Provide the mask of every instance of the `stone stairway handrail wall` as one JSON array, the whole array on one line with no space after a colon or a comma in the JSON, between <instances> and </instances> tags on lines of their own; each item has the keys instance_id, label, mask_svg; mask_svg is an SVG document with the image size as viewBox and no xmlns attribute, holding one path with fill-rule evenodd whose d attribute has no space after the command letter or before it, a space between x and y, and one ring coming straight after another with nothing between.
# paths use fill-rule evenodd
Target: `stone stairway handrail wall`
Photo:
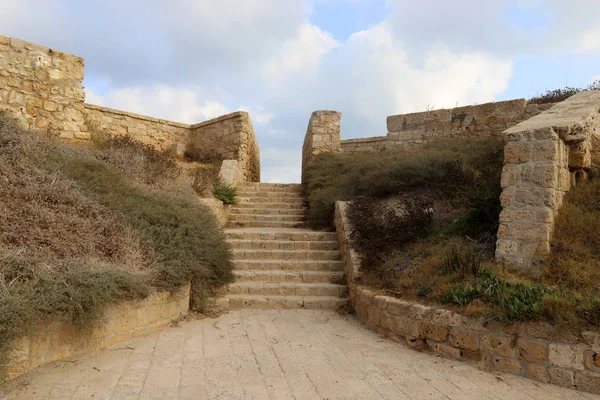
<instances>
[{"instance_id":1,"label":"stone stairway handrail wall","mask_svg":"<svg viewBox=\"0 0 600 400\"><path fill-rule=\"evenodd\" d=\"M360 254L353 249L349 240L351 229L346 213L347 203L336 202L335 222L350 295L350 302L360 320L370 329L395 341L416 349L467 362L476 362L480 367L490 370L509 373L564 387L600 394L600 332L584 331L581 336L566 335L550 324L538 322L503 324L473 318L436 306L429 306L380 294L357 283L360 274Z\"/></svg>"}]
</instances>

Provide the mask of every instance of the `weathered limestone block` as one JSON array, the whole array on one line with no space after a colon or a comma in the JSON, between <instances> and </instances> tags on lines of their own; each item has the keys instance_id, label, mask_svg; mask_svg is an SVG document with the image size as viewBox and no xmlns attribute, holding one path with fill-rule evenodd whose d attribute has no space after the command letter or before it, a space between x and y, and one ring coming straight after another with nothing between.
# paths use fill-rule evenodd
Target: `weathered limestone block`
<instances>
[{"instance_id":1,"label":"weathered limestone block","mask_svg":"<svg viewBox=\"0 0 600 400\"><path fill-rule=\"evenodd\" d=\"M313 112L309 121L302 149L302 166L303 176L306 167L310 162L314 156L323 153L338 153L341 151L340 136L340 130L341 112L333 111L326 111L322 110Z\"/></svg>"},{"instance_id":2,"label":"weathered limestone block","mask_svg":"<svg viewBox=\"0 0 600 400\"><path fill-rule=\"evenodd\" d=\"M501 261L521 266L535 272L539 272L539 266L549 252L554 219L562 204L562 199L571 186L571 170L591 169L594 152L592 146L600 128L600 91L590 91L580 93L509 129L504 132L506 141L504 166L501 181L503 192L501 196L502 210L496 252L496 258Z\"/></svg>"}]
</instances>

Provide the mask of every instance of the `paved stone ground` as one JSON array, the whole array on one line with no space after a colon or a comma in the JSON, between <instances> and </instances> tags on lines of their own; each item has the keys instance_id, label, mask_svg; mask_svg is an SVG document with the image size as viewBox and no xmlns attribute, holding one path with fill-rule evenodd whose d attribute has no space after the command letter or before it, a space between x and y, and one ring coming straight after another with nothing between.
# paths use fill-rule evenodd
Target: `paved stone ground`
<instances>
[{"instance_id":1,"label":"paved stone ground","mask_svg":"<svg viewBox=\"0 0 600 400\"><path fill-rule=\"evenodd\" d=\"M495 399L526 400L568 399L579 400L600 399L596 396L542 384L515 376L492 374L463 363L417 352L380 337L366 329L352 317L344 317L332 311L290 310L245 310L231 312L216 319L207 319L183 323L178 327L169 328L146 337L124 342L92 355L48 365L14 381L3 389L8 399L261 399Z\"/></svg>"}]
</instances>

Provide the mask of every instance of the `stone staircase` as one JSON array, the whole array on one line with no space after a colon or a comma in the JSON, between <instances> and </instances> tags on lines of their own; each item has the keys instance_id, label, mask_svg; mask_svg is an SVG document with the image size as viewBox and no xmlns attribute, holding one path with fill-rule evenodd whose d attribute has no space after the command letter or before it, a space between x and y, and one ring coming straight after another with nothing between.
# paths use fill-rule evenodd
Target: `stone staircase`
<instances>
[{"instance_id":1,"label":"stone staircase","mask_svg":"<svg viewBox=\"0 0 600 400\"><path fill-rule=\"evenodd\" d=\"M343 268L336 233L313 231L305 227L301 184L289 184L248 183L238 189L238 204L232 207L228 226L224 233L233 249L236 281L225 288L216 302L218 306L231 309L248 308L282 308L335 309L347 304L347 288L343 280Z\"/></svg>"}]
</instances>

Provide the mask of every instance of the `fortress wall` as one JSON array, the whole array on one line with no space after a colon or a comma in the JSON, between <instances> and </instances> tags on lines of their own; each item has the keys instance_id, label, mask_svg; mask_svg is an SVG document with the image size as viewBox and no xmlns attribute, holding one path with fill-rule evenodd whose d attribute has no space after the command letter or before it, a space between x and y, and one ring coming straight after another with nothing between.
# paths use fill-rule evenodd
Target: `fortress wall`
<instances>
[{"instance_id":1,"label":"fortress wall","mask_svg":"<svg viewBox=\"0 0 600 400\"><path fill-rule=\"evenodd\" d=\"M395 147L419 145L437 137L501 137L503 131L550 108L554 104L530 104L524 99L513 100L465 106L451 109L443 109L414 113L395 115L387 117L387 135L383 136L345 140L341 140L341 148L344 153L381 151Z\"/></svg>"},{"instance_id":2,"label":"fortress wall","mask_svg":"<svg viewBox=\"0 0 600 400\"><path fill-rule=\"evenodd\" d=\"M174 122L84 103L85 93L82 83L84 75L84 62L82 58L14 38L0 36L0 110L10 110L29 128L65 139L89 140L91 132L100 131L115 135L128 135L135 139L152 145L161 150L169 150L178 154L193 153L198 160L215 159L229 159L238 161L245 180L255 182L260 181L260 159L258 143L248 113L238 112L193 125Z\"/></svg>"},{"instance_id":3,"label":"fortress wall","mask_svg":"<svg viewBox=\"0 0 600 400\"><path fill-rule=\"evenodd\" d=\"M187 136L191 133L191 125L178 123L99 106L85 103L84 106L84 122L85 130L91 132L96 131L100 131L115 135L129 135L140 141L154 146L162 150L169 150L183 156Z\"/></svg>"},{"instance_id":4,"label":"fortress wall","mask_svg":"<svg viewBox=\"0 0 600 400\"><path fill-rule=\"evenodd\" d=\"M82 83L84 72L84 59L18 39L0 36L0 109L9 109L28 127L65 138L88 139L89 135L80 131L83 121L83 111L84 89Z\"/></svg>"},{"instance_id":5,"label":"fortress wall","mask_svg":"<svg viewBox=\"0 0 600 400\"><path fill-rule=\"evenodd\" d=\"M258 144L248 112L239 111L191 126L191 130L186 148L186 153L194 158L201 154L202 158L206 160L215 159L222 159L237 160L247 182L260 182L260 154Z\"/></svg>"}]
</instances>

